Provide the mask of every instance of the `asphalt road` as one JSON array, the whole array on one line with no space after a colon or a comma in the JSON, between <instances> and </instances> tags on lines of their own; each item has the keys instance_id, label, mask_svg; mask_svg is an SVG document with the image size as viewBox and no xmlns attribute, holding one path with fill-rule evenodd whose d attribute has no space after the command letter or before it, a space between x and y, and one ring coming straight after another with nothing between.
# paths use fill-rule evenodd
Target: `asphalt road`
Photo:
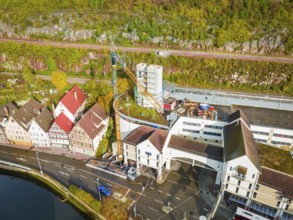
<instances>
[{"instance_id":1,"label":"asphalt road","mask_svg":"<svg viewBox=\"0 0 293 220\"><path fill-rule=\"evenodd\" d=\"M293 63L293 58L291 57L272 56L258 55L243 54L229 53L225 53L211 52L201 51L179 50L165 50L159 50L164 52L169 55L174 55L188 57L194 57L214 59L229 59L244 60L261 61L270 62ZM37 45L52 46L63 48L77 48L97 50L105 49L109 49L111 47L108 45L86 44L78 43L61 42L49 41L34 40L30 40L11 38L0 38L0 41L5 42L13 42L35 44ZM154 48L131 47L127 47L117 46L117 49L121 51L130 52L149 53L158 51L158 49Z\"/></svg>"},{"instance_id":2,"label":"asphalt road","mask_svg":"<svg viewBox=\"0 0 293 220\"><path fill-rule=\"evenodd\" d=\"M138 178L136 182L133 182L87 167L84 161L81 161L56 155L39 152L38 154L43 171L67 186L71 184L77 185L88 191L98 199L98 194L96 190L97 182L96 182L99 177L99 184L102 184L112 189L122 189L125 193L126 198L136 201L129 208L133 215L136 202L136 213L144 219L182 219L185 212L188 219L197 219L202 215L206 216L209 212L210 208L201 197L201 193L198 189L198 176L200 168L191 166L183 163L178 172L171 172L165 182L159 185L152 179L143 176ZM4 146L0 145L0 159L17 163L37 169L39 168L37 161L36 152L27 150ZM161 207L169 205L174 209L168 214L164 213Z\"/></svg>"}]
</instances>

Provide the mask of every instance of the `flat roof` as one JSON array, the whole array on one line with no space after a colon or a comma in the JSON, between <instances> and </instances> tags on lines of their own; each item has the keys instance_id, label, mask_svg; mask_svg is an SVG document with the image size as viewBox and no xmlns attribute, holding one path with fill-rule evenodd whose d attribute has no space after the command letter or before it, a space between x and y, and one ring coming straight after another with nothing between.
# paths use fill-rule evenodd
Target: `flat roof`
<instances>
[{"instance_id":1,"label":"flat roof","mask_svg":"<svg viewBox=\"0 0 293 220\"><path fill-rule=\"evenodd\" d=\"M291 157L290 151L285 150L260 143L256 143L256 145L258 152L260 160L261 166L263 166L276 170L280 172L286 173L293 176L293 160Z\"/></svg>"},{"instance_id":2,"label":"flat roof","mask_svg":"<svg viewBox=\"0 0 293 220\"><path fill-rule=\"evenodd\" d=\"M261 108L244 106L234 105L231 106L231 107L234 113L235 110L241 109L248 118L250 122L251 125L256 125L260 126L271 127L289 129L293 129L293 111L278 110L272 109Z\"/></svg>"}]
</instances>

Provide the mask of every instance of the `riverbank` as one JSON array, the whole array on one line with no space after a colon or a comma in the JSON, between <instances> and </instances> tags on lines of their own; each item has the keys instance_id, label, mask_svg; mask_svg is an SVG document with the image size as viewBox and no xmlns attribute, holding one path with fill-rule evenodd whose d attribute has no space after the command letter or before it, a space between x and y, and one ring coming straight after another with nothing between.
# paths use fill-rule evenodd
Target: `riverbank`
<instances>
[{"instance_id":1,"label":"riverbank","mask_svg":"<svg viewBox=\"0 0 293 220\"><path fill-rule=\"evenodd\" d=\"M56 194L61 197L62 201L70 203L70 204L80 212L87 216L88 216L89 219L101 220L105 220L105 218L99 213L81 200L76 196L70 192L68 190L66 187L53 178L45 174L41 174L36 170L29 168L22 167L22 168L4 164L0 164L0 171L7 172L16 176L35 181L38 183L42 186L48 187L50 190Z\"/></svg>"}]
</instances>

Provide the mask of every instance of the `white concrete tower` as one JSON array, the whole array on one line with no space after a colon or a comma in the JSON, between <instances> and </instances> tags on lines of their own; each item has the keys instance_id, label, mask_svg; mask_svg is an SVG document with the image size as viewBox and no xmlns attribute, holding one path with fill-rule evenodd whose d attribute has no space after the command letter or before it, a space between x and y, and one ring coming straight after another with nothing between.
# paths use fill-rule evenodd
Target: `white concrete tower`
<instances>
[{"instance_id":1,"label":"white concrete tower","mask_svg":"<svg viewBox=\"0 0 293 220\"><path fill-rule=\"evenodd\" d=\"M158 65L150 65L148 66L144 63L138 63L136 67L136 75L137 79L147 90L157 101L159 104L163 105L163 96L162 81L163 67ZM152 105L146 97L141 94L139 90L135 91L135 96L137 104L144 107L153 107Z\"/></svg>"}]
</instances>

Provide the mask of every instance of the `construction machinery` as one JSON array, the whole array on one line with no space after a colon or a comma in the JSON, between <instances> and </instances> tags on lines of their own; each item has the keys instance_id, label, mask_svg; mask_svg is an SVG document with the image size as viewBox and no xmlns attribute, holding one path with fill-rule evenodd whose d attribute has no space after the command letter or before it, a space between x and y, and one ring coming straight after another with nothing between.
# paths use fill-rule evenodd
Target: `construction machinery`
<instances>
[{"instance_id":1,"label":"construction machinery","mask_svg":"<svg viewBox=\"0 0 293 220\"><path fill-rule=\"evenodd\" d=\"M148 92L142 83L138 81L136 77L128 67L127 69L126 62L121 57L118 52L115 48L113 41L111 43L111 51L112 73L112 82L114 94L114 105L113 103L115 113L115 117L116 143L118 157L118 161L123 159L123 155L122 142L120 130L119 106L118 96L117 75L117 62L118 62L124 71L137 87L137 89L142 95L146 97L159 114L165 123L166 121L162 113L164 112L163 105L159 104L157 100Z\"/></svg>"}]
</instances>

